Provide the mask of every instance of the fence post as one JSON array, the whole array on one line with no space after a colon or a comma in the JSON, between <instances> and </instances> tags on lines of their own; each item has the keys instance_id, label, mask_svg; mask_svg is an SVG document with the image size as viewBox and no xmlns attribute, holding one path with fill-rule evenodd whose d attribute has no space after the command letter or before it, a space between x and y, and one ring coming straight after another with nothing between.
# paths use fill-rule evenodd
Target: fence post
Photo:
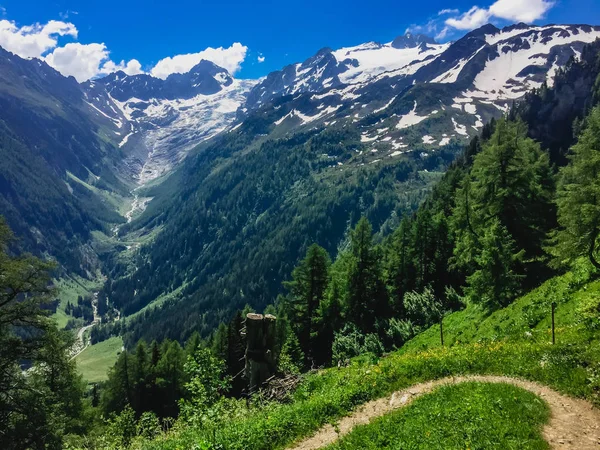
<instances>
[{"instance_id":1,"label":"fence post","mask_svg":"<svg viewBox=\"0 0 600 450\"><path fill-rule=\"evenodd\" d=\"M553 301L551 307L552 305L552 343L554 346L555 342L555 314L556 302Z\"/></svg>"}]
</instances>

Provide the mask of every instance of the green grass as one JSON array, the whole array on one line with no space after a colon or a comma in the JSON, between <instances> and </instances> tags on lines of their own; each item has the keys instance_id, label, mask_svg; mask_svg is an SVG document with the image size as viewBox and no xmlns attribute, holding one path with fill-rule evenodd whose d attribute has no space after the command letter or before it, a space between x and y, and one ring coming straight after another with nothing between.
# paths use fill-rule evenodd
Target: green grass
<instances>
[{"instance_id":1,"label":"green grass","mask_svg":"<svg viewBox=\"0 0 600 450\"><path fill-rule=\"evenodd\" d=\"M505 342L526 342L551 343L551 319L552 301L557 303L555 315L556 335L557 343L580 342L582 338L582 331L581 314L577 311L586 304L600 296L600 280L588 281L588 267L581 263L576 269L564 275L550 279L539 287L526 294L507 307L488 314L476 305L470 305L464 310L451 314L444 319L444 344L452 346L468 343ZM425 350L440 346L440 330L438 324L414 338L402 348L404 352Z\"/></svg>"},{"instance_id":2,"label":"green grass","mask_svg":"<svg viewBox=\"0 0 600 450\"><path fill-rule=\"evenodd\" d=\"M72 276L55 280L55 284L58 290L58 294L59 304L56 311L52 316L59 328L64 328L66 325L69 319L73 319L73 317L65 313L65 308L68 302L76 305L78 296L86 297L92 295L93 292L101 287L101 280L87 280L77 276ZM76 319L80 321L80 325L83 326L84 324L83 320Z\"/></svg>"},{"instance_id":3,"label":"green grass","mask_svg":"<svg viewBox=\"0 0 600 450\"><path fill-rule=\"evenodd\" d=\"M280 449L312 433L327 423L333 423L365 402L421 382L453 375L476 374L505 375L537 381L565 394L586 399L600 407L600 319L597 312L600 302L600 281L588 281L588 270L584 267L549 281L516 301L506 309L488 315L473 305L444 319L447 346L440 347L438 325L420 335L400 350L378 360L367 355L354 359L349 367L341 369L334 368L308 375L294 394L291 402L247 409L244 402L239 402L219 419L200 427L182 425L153 441L142 441L136 444L139 448L162 449L190 448L196 444L207 448L248 449ZM557 344L552 346L550 338L550 301L559 302L556 315L557 331Z\"/></svg>"},{"instance_id":4,"label":"green grass","mask_svg":"<svg viewBox=\"0 0 600 450\"><path fill-rule=\"evenodd\" d=\"M88 347L76 357L77 369L82 375L85 381L91 383L103 381L107 379L107 373L109 368L113 366L116 361L118 355L121 351L123 346L123 342L121 337L112 337L110 339Z\"/></svg>"},{"instance_id":5,"label":"green grass","mask_svg":"<svg viewBox=\"0 0 600 450\"><path fill-rule=\"evenodd\" d=\"M118 212L122 217L130 209L133 201L133 197L125 197L116 192L102 189L90 184L91 180L96 176L90 173L90 182L84 181L73 174L67 171L67 176L72 180L82 185L99 196L108 207Z\"/></svg>"},{"instance_id":6,"label":"green grass","mask_svg":"<svg viewBox=\"0 0 600 450\"><path fill-rule=\"evenodd\" d=\"M462 449L548 449L549 445L544 440L541 434L542 427L549 418L549 407L533 393L507 384L473 383L462 384L442 387L430 394L421 397L405 408L382 417L366 425L358 427L335 443L325 448L332 450L361 449L369 450L406 449L438 449L443 450Z\"/></svg>"}]
</instances>

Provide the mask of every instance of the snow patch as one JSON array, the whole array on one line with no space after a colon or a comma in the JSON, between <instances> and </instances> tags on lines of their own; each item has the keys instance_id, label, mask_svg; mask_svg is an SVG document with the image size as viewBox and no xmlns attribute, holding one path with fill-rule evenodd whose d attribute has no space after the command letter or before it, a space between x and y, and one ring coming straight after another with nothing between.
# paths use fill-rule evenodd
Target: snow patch
<instances>
[{"instance_id":1,"label":"snow patch","mask_svg":"<svg viewBox=\"0 0 600 450\"><path fill-rule=\"evenodd\" d=\"M430 116L420 116L416 113L417 103L415 100L413 110L407 114L402 116L399 122L396 126L397 129L404 129L417 124L427 119Z\"/></svg>"}]
</instances>

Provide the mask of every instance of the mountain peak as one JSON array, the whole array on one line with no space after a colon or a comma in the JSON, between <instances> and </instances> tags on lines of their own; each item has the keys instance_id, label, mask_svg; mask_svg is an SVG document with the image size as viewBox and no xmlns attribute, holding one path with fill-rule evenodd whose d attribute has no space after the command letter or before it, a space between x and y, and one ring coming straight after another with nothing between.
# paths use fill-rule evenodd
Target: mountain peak
<instances>
[{"instance_id":1,"label":"mountain peak","mask_svg":"<svg viewBox=\"0 0 600 450\"><path fill-rule=\"evenodd\" d=\"M409 32L401 36L396 37L392 42L391 46L397 49L415 48L422 44L437 44L434 38L423 34L413 34Z\"/></svg>"},{"instance_id":2,"label":"mountain peak","mask_svg":"<svg viewBox=\"0 0 600 450\"><path fill-rule=\"evenodd\" d=\"M474 37L479 37L484 36L490 34L496 34L500 32L501 30L489 22L488 24L481 26L481 27L474 30L465 35L463 39L465 38ZM526 24L525 27L527 27Z\"/></svg>"},{"instance_id":3,"label":"mountain peak","mask_svg":"<svg viewBox=\"0 0 600 450\"><path fill-rule=\"evenodd\" d=\"M223 68L208 60L202 59L200 62L191 68L188 73L194 74L198 74L203 73L213 74L221 72L227 72L227 70Z\"/></svg>"}]
</instances>

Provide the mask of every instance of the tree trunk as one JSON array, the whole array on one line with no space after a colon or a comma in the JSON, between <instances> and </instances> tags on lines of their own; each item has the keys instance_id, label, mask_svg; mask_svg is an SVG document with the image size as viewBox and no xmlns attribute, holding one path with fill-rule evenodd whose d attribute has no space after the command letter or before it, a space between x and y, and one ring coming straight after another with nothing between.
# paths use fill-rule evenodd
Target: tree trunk
<instances>
[{"instance_id":1,"label":"tree trunk","mask_svg":"<svg viewBox=\"0 0 600 450\"><path fill-rule=\"evenodd\" d=\"M248 313L246 319L246 336L247 344L245 356L245 376L248 380L249 384L249 391L253 392L262 386L262 384L274 374L276 370L275 352L274 352L276 340L276 317L271 315L264 316L260 314Z\"/></svg>"},{"instance_id":2,"label":"tree trunk","mask_svg":"<svg viewBox=\"0 0 600 450\"><path fill-rule=\"evenodd\" d=\"M600 263L597 262L595 258L594 253L596 245L596 240L598 236L599 232L599 228L594 228L594 229L590 238L589 250L589 254L588 255L590 260L594 267L598 270L600 270Z\"/></svg>"}]
</instances>

